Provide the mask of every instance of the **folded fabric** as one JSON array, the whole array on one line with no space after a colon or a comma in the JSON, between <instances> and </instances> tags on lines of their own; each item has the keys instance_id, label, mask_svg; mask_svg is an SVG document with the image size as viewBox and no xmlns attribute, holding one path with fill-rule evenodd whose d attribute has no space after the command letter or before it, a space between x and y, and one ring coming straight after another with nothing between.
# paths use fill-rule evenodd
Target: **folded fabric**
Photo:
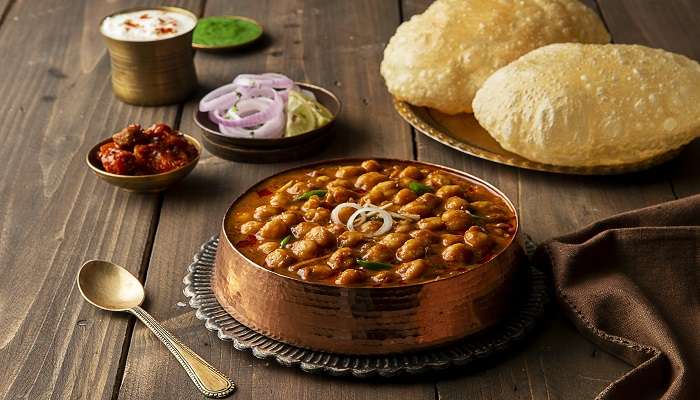
<instances>
[{"instance_id":1,"label":"folded fabric","mask_svg":"<svg viewBox=\"0 0 700 400\"><path fill-rule=\"evenodd\" d=\"M550 265L557 299L567 315L582 334L606 351L632 364L635 368L609 385L597 398L602 399L658 399L671 400L700 399L700 195L686 198L618 215L595 223L577 232L544 243L537 250L536 259L541 265Z\"/></svg>"}]
</instances>

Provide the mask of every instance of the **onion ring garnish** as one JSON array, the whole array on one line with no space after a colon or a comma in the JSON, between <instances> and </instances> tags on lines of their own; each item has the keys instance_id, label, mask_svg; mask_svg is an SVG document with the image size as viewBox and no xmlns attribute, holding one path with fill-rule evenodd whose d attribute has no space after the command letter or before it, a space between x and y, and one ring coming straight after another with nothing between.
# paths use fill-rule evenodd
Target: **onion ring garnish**
<instances>
[{"instance_id":1,"label":"onion ring garnish","mask_svg":"<svg viewBox=\"0 0 700 400\"><path fill-rule=\"evenodd\" d=\"M382 235L388 232L393 225L393 220L390 214L385 210L375 206L364 206L355 211L349 218L346 225L349 231L354 231L354 225L355 221L358 217L362 217L362 224L367 216L376 214L383 219L383 223L377 231L366 234L371 237Z\"/></svg>"}]
</instances>

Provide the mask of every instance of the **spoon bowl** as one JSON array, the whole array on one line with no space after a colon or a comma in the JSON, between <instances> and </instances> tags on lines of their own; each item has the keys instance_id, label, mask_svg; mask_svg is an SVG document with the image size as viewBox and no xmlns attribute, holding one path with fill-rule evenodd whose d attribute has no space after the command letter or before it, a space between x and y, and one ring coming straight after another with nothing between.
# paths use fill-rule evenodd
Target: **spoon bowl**
<instances>
[{"instance_id":1,"label":"spoon bowl","mask_svg":"<svg viewBox=\"0 0 700 400\"><path fill-rule=\"evenodd\" d=\"M96 260L89 260L80 269L77 280L79 289L83 297L90 303L99 308L109 311L125 311L142 304L145 298L145 291L139 280L124 268L111 262Z\"/></svg>"},{"instance_id":2,"label":"spoon bowl","mask_svg":"<svg viewBox=\"0 0 700 400\"><path fill-rule=\"evenodd\" d=\"M213 398L221 398L230 395L235 389L235 385L230 379L208 363L168 331L148 313L140 307L145 297L145 291L140 281L124 268L108 261L90 260L83 264L77 275L77 283L81 294L87 302L101 309L108 311L119 311L131 313L147 326L169 350L185 370L192 381L203 395Z\"/></svg>"}]
</instances>

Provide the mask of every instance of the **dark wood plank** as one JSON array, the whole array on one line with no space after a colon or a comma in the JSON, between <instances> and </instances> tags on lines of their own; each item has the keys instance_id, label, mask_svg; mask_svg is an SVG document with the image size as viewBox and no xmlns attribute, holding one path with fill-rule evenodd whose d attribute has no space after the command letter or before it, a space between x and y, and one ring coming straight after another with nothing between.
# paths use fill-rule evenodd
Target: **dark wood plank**
<instances>
[{"instance_id":1,"label":"dark wood plank","mask_svg":"<svg viewBox=\"0 0 700 400\"><path fill-rule=\"evenodd\" d=\"M200 93L229 81L237 74L245 72L281 71L299 80L315 82L335 91L343 101L344 107L333 142L317 158L368 155L410 158L412 153L411 130L396 117L378 73L378 66L384 46L399 20L397 3L382 0L345 2L324 0L276 2L255 0L239 1L234 9L228 2L208 0L205 15L236 13L260 20L268 34L266 46L239 53L224 55L198 54L196 59L200 80L205 88ZM216 232L226 209L238 194L254 182L289 165L253 165L228 162L206 155L189 180L180 187L166 194L147 278L147 290L154 294L147 305L149 310L196 351L234 379L239 386L236 399L323 398L346 399L434 399L434 385L430 382L401 385L314 376L253 358L250 354L237 351L204 329L201 321L195 319L191 309L177 305L184 300L181 281L185 267L200 244ZM143 327L136 327L119 398L186 398L196 396L196 391L178 365L161 345ZM182 129L193 132L196 128L190 117L196 105L195 98L183 112Z\"/></svg>"},{"instance_id":2,"label":"dark wood plank","mask_svg":"<svg viewBox=\"0 0 700 400\"><path fill-rule=\"evenodd\" d=\"M519 170L477 159L447 148L419 133L416 139L419 159L437 162L473 173L490 181L503 190L519 207L524 232L539 241L573 230L604 216L674 198L664 172L659 171L624 177L584 177L566 176ZM592 398L610 382L625 372L629 367L611 356L597 352L593 346L576 333L575 329L560 316L556 316L524 349L502 364L475 374L460 376L437 383L440 399L478 398L510 399L531 398L556 398L567 399ZM424 10L431 2L427 0L404 0L403 5L404 19ZM588 5L595 8L595 3L589 0Z\"/></svg>"},{"instance_id":3,"label":"dark wood plank","mask_svg":"<svg viewBox=\"0 0 700 400\"><path fill-rule=\"evenodd\" d=\"M615 42L622 43L636 43L664 49L685 55L696 60L700 60L700 43L697 39L700 34L700 3L694 0L678 0L670 2L653 2L641 0L599 0L599 7L610 26ZM675 160L668 165L667 172L672 182L677 197L684 197L700 192L700 182L697 178L697 171L700 171L700 140L696 140Z\"/></svg>"},{"instance_id":4,"label":"dark wood plank","mask_svg":"<svg viewBox=\"0 0 700 400\"><path fill-rule=\"evenodd\" d=\"M77 1L69 3L57 0L35 1L17 0L0 28L0 53L2 57L0 124L3 128L0 151L0 257L2 261L0 285L0 398L110 398L128 328L128 318L99 311L82 300L75 284L75 275L82 262L91 258L106 258L124 265L136 275L140 272L144 250L148 245L149 233L157 208L157 196L127 194L97 180L85 166L84 155L95 142L131 121L174 121L177 107L141 108L126 106L113 98L109 81L109 62L96 31L99 20L105 14L139 2L130 1L110 2Z\"/></svg>"}]
</instances>

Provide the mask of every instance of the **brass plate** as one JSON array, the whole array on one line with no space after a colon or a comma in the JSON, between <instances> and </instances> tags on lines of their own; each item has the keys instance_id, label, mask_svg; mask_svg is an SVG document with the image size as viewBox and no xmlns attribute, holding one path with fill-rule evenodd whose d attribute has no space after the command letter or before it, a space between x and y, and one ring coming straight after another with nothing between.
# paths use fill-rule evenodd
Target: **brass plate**
<instances>
[{"instance_id":1,"label":"brass plate","mask_svg":"<svg viewBox=\"0 0 700 400\"><path fill-rule=\"evenodd\" d=\"M682 151L682 147L636 163L582 167L576 167L560 166L535 162L505 150L479 124L472 114L447 115L431 108L414 106L394 98L394 105L400 116L418 131L439 142L466 154L498 163L525 169L565 174L586 175L609 175L629 173L644 170L661 164L673 158Z\"/></svg>"},{"instance_id":2,"label":"brass plate","mask_svg":"<svg viewBox=\"0 0 700 400\"><path fill-rule=\"evenodd\" d=\"M217 333L219 339L231 342L237 350L251 352L256 358L273 360L286 367L297 367L306 372L339 376L351 376L362 378L377 376L388 377L426 373L432 371L464 366L475 367L485 360L492 360L516 350L515 346L528 338L544 315L546 306L549 301L547 278L543 272L531 265L521 269L519 297L515 307L503 322L486 331L443 346L422 351L378 356L334 354L305 349L281 342L250 329L228 314L218 301L213 292L212 283L214 263L219 242L218 234L205 242L196 254L183 280L184 286L183 293L189 300L189 305L196 310L195 316L204 322L206 329ZM525 239L525 248L529 255L533 253L535 244Z\"/></svg>"}]
</instances>

